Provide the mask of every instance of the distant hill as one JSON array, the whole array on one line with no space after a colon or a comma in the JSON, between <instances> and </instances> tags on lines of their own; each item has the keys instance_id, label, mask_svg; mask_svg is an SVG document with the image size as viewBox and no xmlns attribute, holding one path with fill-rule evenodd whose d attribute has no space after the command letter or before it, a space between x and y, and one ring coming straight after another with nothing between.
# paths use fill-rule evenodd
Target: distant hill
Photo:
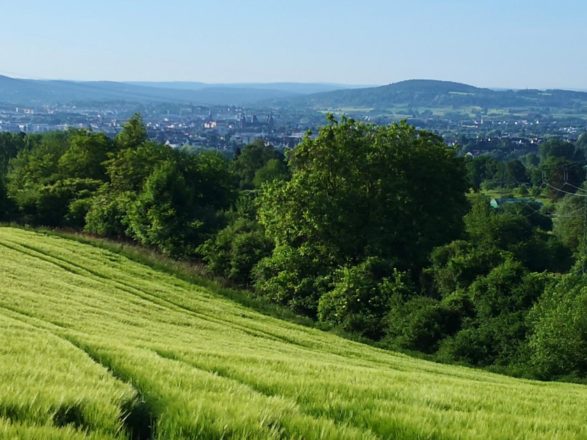
<instances>
[{"instance_id":1,"label":"distant hill","mask_svg":"<svg viewBox=\"0 0 587 440\"><path fill-rule=\"evenodd\" d=\"M309 107L317 109L356 108L386 109L398 106L430 108L447 107L455 109L470 106L493 108L535 107L540 110L546 107L561 108L581 108L587 104L587 93L575 91L555 90L503 90L499 91L486 88L481 88L454 82L430 80L409 80L383 86L358 89L342 90L314 94L309 96L295 97L277 101L281 106Z\"/></svg>"},{"instance_id":2,"label":"distant hill","mask_svg":"<svg viewBox=\"0 0 587 440\"><path fill-rule=\"evenodd\" d=\"M90 82L17 79L0 75L0 103L20 105L47 104L61 104L68 103L122 101L136 103L189 103L199 105L249 105L270 100L291 98L305 94L334 90L345 86L329 84L278 83L270 84L209 84L193 82L161 82L157 83L141 82L128 83L104 81Z\"/></svg>"},{"instance_id":3,"label":"distant hill","mask_svg":"<svg viewBox=\"0 0 587 440\"><path fill-rule=\"evenodd\" d=\"M151 87L187 90L218 89L250 89L266 91L275 91L290 94L301 95L327 92L337 90L361 88L366 86L326 83L301 83L287 82L265 83L226 83L210 84L199 82L129 82L129 84Z\"/></svg>"},{"instance_id":4,"label":"distant hill","mask_svg":"<svg viewBox=\"0 0 587 440\"><path fill-rule=\"evenodd\" d=\"M0 104L25 105L60 104L90 102L125 102L141 104L154 103L182 103L198 105L256 105L286 107L299 109L330 110L357 108L385 111L394 108L426 108L452 110L474 107L497 109L520 108L538 111L547 111L551 109L564 109L570 112L587 114L587 92L558 90L492 90L449 81L423 80L409 80L383 86L348 88L352 86L337 84L299 83L208 84L196 82L131 82L127 83L104 81L84 82L56 80L39 80L17 79L0 75Z\"/></svg>"},{"instance_id":5,"label":"distant hill","mask_svg":"<svg viewBox=\"0 0 587 440\"><path fill-rule=\"evenodd\" d=\"M242 105L269 99L284 98L295 96L293 92L270 89L259 89L251 87L202 87L198 89L147 86L136 84L102 81L103 82L86 82L51 80L38 80L16 79L0 75L0 103L8 103L21 105L69 103L95 101L101 102L114 101L123 101L137 103L154 103L158 102L175 103L187 103L207 105Z\"/></svg>"}]
</instances>

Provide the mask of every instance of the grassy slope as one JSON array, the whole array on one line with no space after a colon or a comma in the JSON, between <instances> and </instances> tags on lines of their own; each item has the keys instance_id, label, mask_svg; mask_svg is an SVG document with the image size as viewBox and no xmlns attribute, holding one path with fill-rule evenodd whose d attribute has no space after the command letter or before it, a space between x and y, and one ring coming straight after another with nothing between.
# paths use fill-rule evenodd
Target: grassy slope
<instances>
[{"instance_id":1,"label":"grassy slope","mask_svg":"<svg viewBox=\"0 0 587 440\"><path fill-rule=\"evenodd\" d=\"M364 346L335 336L261 315L191 284L126 259L118 254L69 240L11 228L0 228L0 438L124 438L131 430L138 439L154 434L144 427L151 424L157 438L361 438L483 439L528 438L553 439L587 438L587 388L578 385L525 381L465 368L440 365Z\"/></svg>"}]
</instances>

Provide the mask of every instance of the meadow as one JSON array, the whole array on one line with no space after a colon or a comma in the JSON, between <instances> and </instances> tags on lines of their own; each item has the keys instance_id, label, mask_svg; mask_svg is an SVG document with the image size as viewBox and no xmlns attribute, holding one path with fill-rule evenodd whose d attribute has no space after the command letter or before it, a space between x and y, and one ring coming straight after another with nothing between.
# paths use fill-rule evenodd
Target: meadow
<instances>
[{"instance_id":1,"label":"meadow","mask_svg":"<svg viewBox=\"0 0 587 440\"><path fill-rule=\"evenodd\" d=\"M379 439L587 439L587 386L522 380L463 367L438 364L356 343L326 332L266 316L219 295L213 288L198 285L138 263L118 253L54 235L5 227L0 229L0 438L17 439L215 439L222 438Z\"/></svg>"}]
</instances>

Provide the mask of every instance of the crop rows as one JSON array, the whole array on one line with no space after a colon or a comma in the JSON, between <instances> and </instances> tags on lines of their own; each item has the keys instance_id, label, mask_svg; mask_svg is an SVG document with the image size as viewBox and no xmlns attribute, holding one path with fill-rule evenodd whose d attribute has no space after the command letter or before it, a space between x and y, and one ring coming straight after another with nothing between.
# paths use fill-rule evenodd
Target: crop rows
<instances>
[{"instance_id":1,"label":"crop rows","mask_svg":"<svg viewBox=\"0 0 587 440\"><path fill-rule=\"evenodd\" d=\"M587 438L587 388L577 385L526 381L455 366L440 365L380 350L259 314L220 297L213 292L152 269L105 250L61 238L10 228L0 228L0 437L13 438L208 438L312 438L501 439L509 438L564 439Z\"/></svg>"}]
</instances>

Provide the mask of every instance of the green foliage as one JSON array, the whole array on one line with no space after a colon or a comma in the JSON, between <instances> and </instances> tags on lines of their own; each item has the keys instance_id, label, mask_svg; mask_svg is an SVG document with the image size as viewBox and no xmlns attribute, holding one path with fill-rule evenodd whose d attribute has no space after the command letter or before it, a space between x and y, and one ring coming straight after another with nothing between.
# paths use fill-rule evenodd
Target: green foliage
<instances>
[{"instance_id":1,"label":"green foliage","mask_svg":"<svg viewBox=\"0 0 587 440\"><path fill-rule=\"evenodd\" d=\"M404 275L392 269L389 263L374 257L369 257L363 262L357 265L340 269L334 274L333 289L320 297L318 308L318 316L321 321L337 326L346 331L360 334L373 339L380 339L385 333L385 319L389 309L392 295L400 295L409 288Z\"/></svg>"},{"instance_id":2,"label":"green foliage","mask_svg":"<svg viewBox=\"0 0 587 440\"><path fill-rule=\"evenodd\" d=\"M64 133L53 133L34 140L29 147L22 150L10 163L7 188L9 196L18 208L20 216L25 222L50 226L68 225L73 226L82 226L83 213L80 209L82 202L70 208L70 204L91 197L101 185L105 176L102 163L111 147L109 140L104 135L81 131Z\"/></svg>"},{"instance_id":3,"label":"green foliage","mask_svg":"<svg viewBox=\"0 0 587 440\"><path fill-rule=\"evenodd\" d=\"M440 347L439 358L465 363L476 366L488 366L492 365L507 366L517 362L525 347L524 343L527 329L524 323L524 313L518 312L510 314L505 314L481 321L476 321L467 325L455 335L444 340Z\"/></svg>"},{"instance_id":4,"label":"green foliage","mask_svg":"<svg viewBox=\"0 0 587 440\"><path fill-rule=\"evenodd\" d=\"M476 157L465 157L465 165L469 182L472 188L476 190L480 190L482 182L491 181L497 173L499 163L497 160L487 155Z\"/></svg>"},{"instance_id":5,"label":"green foliage","mask_svg":"<svg viewBox=\"0 0 587 440\"><path fill-rule=\"evenodd\" d=\"M204 242L213 230L218 210L226 208L232 200L230 189L226 183L230 177L227 162L220 156L214 153L203 153L195 156L179 152L174 154L174 160L164 161L156 168L146 180L142 191L128 211L128 223L131 236L144 245L158 248L165 254L177 257L189 257L195 255L197 246Z\"/></svg>"},{"instance_id":6,"label":"green foliage","mask_svg":"<svg viewBox=\"0 0 587 440\"><path fill-rule=\"evenodd\" d=\"M457 301L449 302L442 302L429 297L421 296L415 296L408 299L394 298L387 320L388 324L387 331L387 339L392 346L429 353L434 353L442 340L454 334L460 329L463 315L466 311L465 307L457 308Z\"/></svg>"},{"instance_id":7,"label":"green foliage","mask_svg":"<svg viewBox=\"0 0 587 440\"><path fill-rule=\"evenodd\" d=\"M260 188L263 184L272 182L277 181L283 181L289 179L289 171L285 162L281 159L270 159L263 167L257 170L253 179L252 183L255 188Z\"/></svg>"},{"instance_id":8,"label":"green foliage","mask_svg":"<svg viewBox=\"0 0 587 440\"><path fill-rule=\"evenodd\" d=\"M437 248L431 253L431 265L428 271L433 278L435 290L443 296L447 296L458 290L464 289L468 287L479 277L485 275L490 272L492 268L502 263L508 254L492 246L478 246L473 243L462 240L458 240Z\"/></svg>"},{"instance_id":9,"label":"green foliage","mask_svg":"<svg viewBox=\"0 0 587 440\"><path fill-rule=\"evenodd\" d=\"M0 172L6 158L20 149L18 155L11 160L6 185L7 201L5 197L3 173L0 173L0 212L4 215L10 208L10 201L14 202L20 220L37 225L83 227L88 232L120 238L129 237L145 245L157 248L170 255L185 257L195 255L195 250L219 225L217 213L229 207L234 198L235 182L226 159L216 153L187 154L147 140L147 130L139 115L134 115L126 124L114 141L104 135L81 130L12 139L0 138L0 144L8 142L8 146L0 156Z\"/></svg>"},{"instance_id":10,"label":"green foliage","mask_svg":"<svg viewBox=\"0 0 587 440\"><path fill-rule=\"evenodd\" d=\"M576 144L577 149L581 151L582 151L584 155L587 151L587 132L583 132L579 137Z\"/></svg>"},{"instance_id":11,"label":"green foliage","mask_svg":"<svg viewBox=\"0 0 587 440\"><path fill-rule=\"evenodd\" d=\"M240 187L244 189L251 189L254 187L259 187L262 183L271 181L277 178L281 178L287 175L287 167L285 167L283 155L276 150L273 146L267 144L261 140L257 140L243 148L237 155L234 161L233 165L235 172L239 179Z\"/></svg>"},{"instance_id":12,"label":"green foliage","mask_svg":"<svg viewBox=\"0 0 587 440\"><path fill-rule=\"evenodd\" d=\"M535 209L532 205L527 203L507 205L503 208L495 209L490 206L488 197L476 194L472 199L472 206L470 211L464 218L467 233L471 242L478 246L486 248L492 248L511 253L529 269L538 272L545 270L563 272L569 269L572 264L572 256L568 249L555 237L540 229L550 227L551 221Z\"/></svg>"},{"instance_id":13,"label":"green foliage","mask_svg":"<svg viewBox=\"0 0 587 440\"><path fill-rule=\"evenodd\" d=\"M251 274L254 267L260 260L270 255L274 245L265 235L263 230L255 220L239 217L199 247L198 251L212 272L236 283L245 286L251 285L252 281Z\"/></svg>"},{"instance_id":14,"label":"green foliage","mask_svg":"<svg viewBox=\"0 0 587 440\"><path fill-rule=\"evenodd\" d=\"M153 142L145 142L134 148L123 149L119 151L108 160L106 164L111 190L118 192L130 191L135 192L140 192L143 188L144 184L147 179L158 166L165 161L172 159L173 155L171 148L160 145Z\"/></svg>"},{"instance_id":15,"label":"green foliage","mask_svg":"<svg viewBox=\"0 0 587 440\"><path fill-rule=\"evenodd\" d=\"M93 179L81 178L74 178L70 179L61 179L52 184L42 186L35 195L34 200L34 206L30 206L32 215L33 222L37 224L41 224L45 226L56 226L65 225L78 227L83 226L83 219L85 215L79 211L81 204L80 200L87 200L95 193L102 183L101 181Z\"/></svg>"},{"instance_id":16,"label":"green foliage","mask_svg":"<svg viewBox=\"0 0 587 440\"><path fill-rule=\"evenodd\" d=\"M0 437L39 440L119 440L131 437L130 429L139 428L134 438L178 439L251 439L302 438L312 440L373 440L381 438L415 439L450 438L494 440L524 436L538 440L586 438L587 393L583 385L538 383L467 368L433 363L372 347L320 331L263 315L220 296L222 289L207 288L134 261L121 254L47 234L0 227L0 271L7 281L0 284Z\"/></svg>"},{"instance_id":17,"label":"green foliage","mask_svg":"<svg viewBox=\"0 0 587 440\"><path fill-rule=\"evenodd\" d=\"M547 185L548 195L555 200L561 199L567 193L574 193L579 186L584 182L586 176L584 168L584 162L580 163L576 162L560 157L549 157L541 163L540 170L542 177L542 183Z\"/></svg>"},{"instance_id":18,"label":"green foliage","mask_svg":"<svg viewBox=\"0 0 587 440\"><path fill-rule=\"evenodd\" d=\"M140 114L136 113L124 124L122 131L116 136L115 141L116 144L119 149L134 149L146 142L148 138L147 129Z\"/></svg>"},{"instance_id":19,"label":"green foliage","mask_svg":"<svg viewBox=\"0 0 587 440\"><path fill-rule=\"evenodd\" d=\"M464 219L466 231L472 242L488 246L492 246L506 250L511 246L529 239L532 235L532 225L526 217L510 212L498 212L490 206L489 199L482 195L477 195L472 198L472 206L470 211L465 215Z\"/></svg>"},{"instance_id":20,"label":"green foliage","mask_svg":"<svg viewBox=\"0 0 587 440\"><path fill-rule=\"evenodd\" d=\"M118 238L122 238L126 236L128 225L128 220L127 211L134 202L136 198L136 194L132 192L115 192L111 190L110 185L106 184L100 189L92 200L91 204L85 218L85 223L84 230L90 233L108 237Z\"/></svg>"},{"instance_id":21,"label":"green foliage","mask_svg":"<svg viewBox=\"0 0 587 440\"><path fill-rule=\"evenodd\" d=\"M526 362L526 343L528 332L526 317L528 311L540 296L552 278L547 274L529 273L522 264L509 258L504 263L492 269L490 273L477 279L465 292L474 311L463 320L462 329L452 337L442 342L440 357L482 366L493 365L503 365L508 366Z\"/></svg>"},{"instance_id":22,"label":"green foliage","mask_svg":"<svg viewBox=\"0 0 587 440\"><path fill-rule=\"evenodd\" d=\"M526 268L519 262L508 258L506 261L492 269L486 276L480 277L469 287L468 293L475 307L478 316L483 319L493 317L503 313L507 313L527 309L531 306L533 302L543 291L527 286L524 282L524 278L527 274Z\"/></svg>"},{"instance_id":23,"label":"green foliage","mask_svg":"<svg viewBox=\"0 0 587 440\"><path fill-rule=\"evenodd\" d=\"M0 221L4 221L9 219L14 215L15 207L13 201L9 199L6 186L7 174L9 167L9 161L17 155L21 150L25 148L25 135L22 133L17 134L7 133L0 133Z\"/></svg>"},{"instance_id":24,"label":"green foliage","mask_svg":"<svg viewBox=\"0 0 587 440\"><path fill-rule=\"evenodd\" d=\"M587 278L584 273L578 271L563 276L555 283L550 286L533 309L530 315L530 320L532 328L530 343L533 364L539 374L544 378L550 378L558 376L587 376L587 314Z\"/></svg>"},{"instance_id":25,"label":"green foliage","mask_svg":"<svg viewBox=\"0 0 587 440\"><path fill-rule=\"evenodd\" d=\"M264 190L260 200L260 220L270 238L276 242L276 277L289 279L288 283L278 283L283 290L290 283L292 290L278 296L303 300L298 296L306 294L317 299L328 290L310 291L299 286L312 286L314 276L330 278L338 266L354 266L369 257L378 257L389 261L400 270L419 270L433 247L458 236L466 203L464 192L466 187L463 163L435 135L419 131L405 124L377 127L345 119L339 123L334 120L320 132L316 139L306 138L289 156L292 180L271 185ZM272 282L266 277L273 271L263 271L264 279L257 285L265 292L263 285ZM291 257L295 262L290 269L285 261ZM309 269L305 275L302 267ZM308 304L315 304L314 298Z\"/></svg>"},{"instance_id":26,"label":"green foliage","mask_svg":"<svg viewBox=\"0 0 587 440\"><path fill-rule=\"evenodd\" d=\"M587 205L584 197L579 197L568 195L557 203L556 208L556 213L554 225L554 232L564 245L576 252L580 250L584 250L587 243L585 243L585 233L587 226Z\"/></svg>"},{"instance_id":27,"label":"green foliage","mask_svg":"<svg viewBox=\"0 0 587 440\"><path fill-rule=\"evenodd\" d=\"M70 135L67 149L59 159L60 174L69 178L85 178L106 181L105 168L105 162L108 158L108 155L114 151L114 144L107 136L102 133L94 133L81 131L74 132Z\"/></svg>"},{"instance_id":28,"label":"green foliage","mask_svg":"<svg viewBox=\"0 0 587 440\"><path fill-rule=\"evenodd\" d=\"M321 253L321 249L313 247L309 244L305 244L299 247L283 246L276 246L271 256L263 259L259 263L253 270L253 275L256 294L260 295L271 301L288 306L296 312L315 317L317 312L318 304L321 295L329 291L332 287L332 276L331 269L332 265L327 254Z\"/></svg>"},{"instance_id":29,"label":"green foliage","mask_svg":"<svg viewBox=\"0 0 587 440\"><path fill-rule=\"evenodd\" d=\"M583 152L577 148L573 143L554 138L555 139L550 139L540 145L540 157L541 161L545 161L551 158L556 158L565 159L569 161L579 162L584 161L585 158Z\"/></svg>"}]
</instances>

